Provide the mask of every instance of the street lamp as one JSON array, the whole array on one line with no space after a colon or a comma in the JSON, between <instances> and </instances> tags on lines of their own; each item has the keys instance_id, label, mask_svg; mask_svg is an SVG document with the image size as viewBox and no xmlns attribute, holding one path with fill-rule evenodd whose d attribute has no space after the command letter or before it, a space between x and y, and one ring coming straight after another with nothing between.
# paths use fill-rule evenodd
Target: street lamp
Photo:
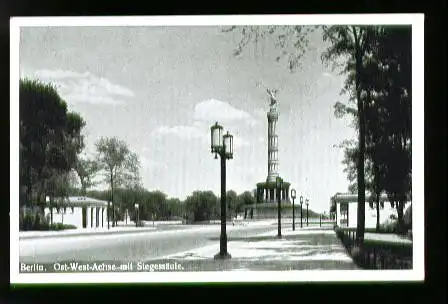
<instances>
[{"instance_id":1,"label":"street lamp","mask_svg":"<svg viewBox=\"0 0 448 304\"><path fill-rule=\"evenodd\" d=\"M301 212L301 228L303 228L303 207L302 209L303 201L303 196L300 196L300 200Z\"/></svg>"},{"instance_id":2,"label":"street lamp","mask_svg":"<svg viewBox=\"0 0 448 304\"><path fill-rule=\"evenodd\" d=\"M292 228L293 226L293 231L295 231L295 205L296 191L295 189L291 189L291 197L293 201L293 223Z\"/></svg>"},{"instance_id":3,"label":"street lamp","mask_svg":"<svg viewBox=\"0 0 448 304\"><path fill-rule=\"evenodd\" d=\"M282 237L281 232L281 191L283 187L283 182L282 178L278 177L277 176L276 183L277 192L278 202L278 238L280 238Z\"/></svg>"},{"instance_id":4,"label":"street lamp","mask_svg":"<svg viewBox=\"0 0 448 304\"><path fill-rule=\"evenodd\" d=\"M135 206L136 217L135 215L136 224L136 227L138 227L139 219L139 204L135 203L134 207Z\"/></svg>"},{"instance_id":5,"label":"street lamp","mask_svg":"<svg viewBox=\"0 0 448 304\"><path fill-rule=\"evenodd\" d=\"M306 218L307 226L308 228L308 223L309 215L308 210L309 202L308 204L309 200L307 199L306 199L307 217Z\"/></svg>"},{"instance_id":6,"label":"street lamp","mask_svg":"<svg viewBox=\"0 0 448 304\"><path fill-rule=\"evenodd\" d=\"M233 159L233 136L228 132L223 136L223 127L216 122L211 128L211 153L215 153L215 159L217 159L219 154L221 161L221 197L220 195L221 203L221 222L220 245L220 251L213 257L216 259L230 259L231 255L227 251L226 219L226 159Z\"/></svg>"}]
</instances>

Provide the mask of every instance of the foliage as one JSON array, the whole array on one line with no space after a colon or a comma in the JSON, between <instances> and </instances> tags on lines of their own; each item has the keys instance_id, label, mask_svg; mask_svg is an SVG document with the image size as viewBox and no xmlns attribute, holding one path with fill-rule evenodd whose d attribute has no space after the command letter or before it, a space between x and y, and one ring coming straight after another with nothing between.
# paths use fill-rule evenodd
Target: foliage
<instances>
[{"instance_id":1,"label":"foliage","mask_svg":"<svg viewBox=\"0 0 448 304\"><path fill-rule=\"evenodd\" d=\"M316 30L317 26L285 25L269 25L267 26L233 26L223 28L222 32L236 32L240 34L240 40L234 52L234 56L241 56L248 47L252 44L256 46L268 40L274 44L274 46L281 50L280 55L274 59L278 62L285 58L286 58L288 68L291 72L295 71L301 67L302 60L309 42L309 34Z\"/></svg>"},{"instance_id":2,"label":"foliage","mask_svg":"<svg viewBox=\"0 0 448 304\"><path fill-rule=\"evenodd\" d=\"M191 195L187 197L185 201L185 205L187 210L187 215L188 219L195 222L209 220L214 219L218 219L220 212L218 199L215 194L211 191L194 191Z\"/></svg>"},{"instance_id":3,"label":"foliage","mask_svg":"<svg viewBox=\"0 0 448 304\"><path fill-rule=\"evenodd\" d=\"M45 217L41 209L38 207L31 208L27 207L21 207L19 214L19 231L36 230L49 230L49 222Z\"/></svg>"},{"instance_id":4,"label":"foliage","mask_svg":"<svg viewBox=\"0 0 448 304\"><path fill-rule=\"evenodd\" d=\"M49 230L62 230L73 229L77 229L77 227L73 225L67 224L57 223L55 223L49 226Z\"/></svg>"},{"instance_id":5,"label":"foliage","mask_svg":"<svg viewBox=\"0 0 448 304\"><path fill-rule=\"evenodd\" d=\"M411 130L410 81L410 54L411 46L410 27L366 27L358 29L361 39L357 40L359 45L357 58L355 52L347 52L347 48L356 48L354 36L356 27L339 26L327 28L325 32L329 37L323 37L332 41L332 47L323 54L323 59L335 61L339 56L344 55L342 70L347 76L344 88L341 93L350 93L349 103L345 105L339 102L335 103L335 117L341 117L347 115L357 119L356 129L361 133L360 125L365 129L358 142L358 149L351 147L347 144L343 145L345 171L351 183L349 190L362 192L354 181L356 175L359 183L361 165L365 165L365 188L371 192L376 199L377 213L379 208L379 196L384 190L389 196L389 200L397 207L399 227L403 227L402 220L402 211L406 196L410 191L411 168L410 143ZM364 161L360 163L360 158L361 139L365 148ZM353 105L354 101L358 101L358 109ZM379 230L379 216L377 225Z\"/></svg>"},{"instance_id":6,"label":"foliage","mask_svg":"<svg viewBox=\"0 0 448 304\"><path fill-rule=\"evenodd\" d=\"M103 171L105 177L105 181L110 185L110 200L112 203L112 210L113 226L115 226L115 219L116 221L115 213L114 188L122 185L133 186L139 183L140 177L139 173L140 163L137 155L130 150L125 142L115 137L107 138L102 137L97 141L96 146L98 154L96 162L99 170Z\"/></svg>"},{"instance_id":7,"label":"foliage","mask_svg":"<svg viewBox=\"0 0 448 304\"><path fill-rule=\"evenodd\" d=\"M96 185L93 179L100 169L100 167L97 161L93 160L80 156L78 156L75 164L74 169L78 176L79 180L81 184L81 192L84 196L87 190L87 189L92 187Z\"/></svg>"},{"instance_id":8,"label":"foliage","mask_svg":"<svg viewBox=\"0 0 448 304\"><path fill-rule=\"evenodd\" d=\"M85 125L83 118L77 113L68 112L66 105L52 84L44 84L35 80L21 79L19 84L20 90L19 94L20 102L20 165L21 205L44 205L46 192L54 192L55 183L73 168L77 155L85 146L80 132Z\"/></svg>"}]
</instances>

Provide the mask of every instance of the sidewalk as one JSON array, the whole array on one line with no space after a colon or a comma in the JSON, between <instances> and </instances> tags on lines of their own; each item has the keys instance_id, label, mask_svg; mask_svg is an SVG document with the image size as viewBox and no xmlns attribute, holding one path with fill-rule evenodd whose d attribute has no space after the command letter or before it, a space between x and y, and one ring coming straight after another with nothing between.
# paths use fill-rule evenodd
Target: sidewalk
<instances>
[{"instance_id":1,"label":"sidewalk","mask_svg":"<svg viewBox=\"0 0 448 304\"><path fill-rule=\"evenodd\" d=\"M122 226L114 227L110 227L110 230L106 227L96 228L72 229L63 230L57 231L19 231L19 240L28 239L32 239L53 237L72 236L79 236L101 234L127 233L135 233L153 231L157 229L154 227L135 227L135 225L132 227L120 227Z\"/></svg>"},{"instance_id":2,"label":"sidewalk","mask_svg":"<svg viewBox=\"0 0 448 304\"><path fill-rule=\"evenodd\" d=\"M201 248L164 257L160 261L173 260L182 264L187 271L197 271L262 270L280 271L289 270L319 270L342 269L358 269L336 236L334 230L314 228L309 227L308 229L297 229L293 232L291 228L282 229L282 239L277 239L277 230L240 239L229 238L227 248L233 259L222 261L214 261L214 255L219 252L219 241L215 244Z\"/></svg>"},{"instance_id":3,"label":"sidewalk","mask_svg":"<svg viewBox=\"0 0 448 304\"><path fill-rule=\"evenodd\" d=\"M110 230L106 227L96 228L72 229L55 231L19 231L19 240L33 239L37 239L57 237L87 236L92 235L109 235L113 234L136 233L150 232L157 233L175 233L179 231L193 231L214 230L219 231L221 225L179 225L178 222L165 223L156 221L154 226L148 221L144 227L135 227L135 224L127 224L118 222L118 226L114 227L110 226ZM228 222L227 225L227 231L243 229L248 226L253 227L262 227L271 225L270 221L265 221L261 222L254 222L249 224L235 223L235 226ZM168 229L169 224L173 228Z\"/></svg>"}]
</instances>

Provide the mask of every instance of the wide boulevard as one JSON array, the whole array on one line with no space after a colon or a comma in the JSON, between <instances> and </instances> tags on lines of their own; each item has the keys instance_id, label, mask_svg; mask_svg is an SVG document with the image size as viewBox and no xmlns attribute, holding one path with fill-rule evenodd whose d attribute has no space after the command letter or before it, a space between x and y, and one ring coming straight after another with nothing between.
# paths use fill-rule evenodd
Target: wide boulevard
<instances>
[{"instance_id":1,"label":"wide boulevard","mask_svg":"<svg viewBox=\"0 0 448 304\"><path fill-rule=\"evenodd\" d=\"M110 234L101 234L85 236L66 236L31 239L20 239L20 262L29 263L49 263L71 261L85 262L90 261L142 261L160 258L176 253L219 243L220 225L188 226L177 225L177 227L163 228L153 231ZM227 225L227 234L229 239L247 237L275 230L276 226L264 225L235 226Z\"/></svg>"}]
</instances>

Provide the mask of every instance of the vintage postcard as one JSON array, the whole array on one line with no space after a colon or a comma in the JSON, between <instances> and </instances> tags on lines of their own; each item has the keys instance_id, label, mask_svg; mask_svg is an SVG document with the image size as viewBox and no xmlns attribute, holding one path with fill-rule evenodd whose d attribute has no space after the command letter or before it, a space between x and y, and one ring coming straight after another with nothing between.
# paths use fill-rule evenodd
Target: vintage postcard
<instances>
[{"instance_id":1,"label":"vintage postcard","mask_svg":"<svg viewBox=\"0 0 448 304\"><path fill-rule=\"evenodd\" d=\"M139 17L27 17L11 18L11 191L10 212L11 234L11 283L216 282L420 281L424 279L423 40L423 14L383 14L379 15L282 15Z\"/></svg>"}]
</instances>

